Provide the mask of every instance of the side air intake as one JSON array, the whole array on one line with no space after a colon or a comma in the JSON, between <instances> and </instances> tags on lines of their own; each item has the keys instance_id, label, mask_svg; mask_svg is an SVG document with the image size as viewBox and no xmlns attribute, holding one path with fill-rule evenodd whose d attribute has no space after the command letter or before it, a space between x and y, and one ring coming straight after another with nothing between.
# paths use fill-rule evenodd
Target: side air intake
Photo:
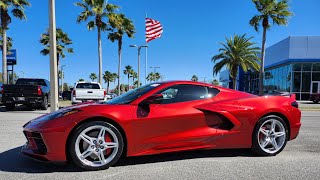
<instances>
[{"instance_id":1,"label":"side air intake","mask_svg":"<svg viewBox=\"0 0 320 180\"><path fill-rule=\"evenodd\" d=\"M224 116L218 113L207 111L205 111L205 117L207 125L212 128L224 130L231 130L234 126L234 124L228 119Z\"/></svg>"}]
</instances>

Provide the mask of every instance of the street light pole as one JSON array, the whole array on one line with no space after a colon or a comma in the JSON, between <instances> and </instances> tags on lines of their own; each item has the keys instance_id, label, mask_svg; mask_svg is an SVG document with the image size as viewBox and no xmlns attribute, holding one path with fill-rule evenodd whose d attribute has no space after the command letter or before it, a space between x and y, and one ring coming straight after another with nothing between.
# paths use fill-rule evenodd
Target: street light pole
<instances>
[{"instance_id":1,"label":"street light pole","mask_svg":"<svg viewBox=\"0 0 320 180\"><path fill-rule=\"evenodd\" d=\"M138 83L137 87L140 87L140 57L141 45L138 49Z\"/></svg>"},{"instance_id":2,"label":"street light pole","mask_svg":"<svg viewBox=\"0 0 320 180\"><path fill-rule=\"evenodd\" d=\"M130 47L138 48L138 83L137 87L140 87L140 56L141 48L148 48L148 46L146 45L140 46L134 45L130 45Z\"/></svg>"},{"instance_id":3,"label":"street light pole","mask_svg":"<svg viewBox=\"0 0 320 180\"><path fill-rule=\"evenodd\" d=\"M52 113L58 109L58 90L56 86L57 86L57 59L56 40L56 28L55 9L55 0L49 0L49 32L50 36L49 40L50 44L50 109Z\"/></svg>"}]
</instances>

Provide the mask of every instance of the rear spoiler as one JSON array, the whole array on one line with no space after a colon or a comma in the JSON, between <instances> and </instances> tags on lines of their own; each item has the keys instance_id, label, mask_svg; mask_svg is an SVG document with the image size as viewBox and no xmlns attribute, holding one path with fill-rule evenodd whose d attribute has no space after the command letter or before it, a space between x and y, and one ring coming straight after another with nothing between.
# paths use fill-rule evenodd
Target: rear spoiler
<instances>
[{"instance_id":1,"label":"rear spoiler","mask_svg":"<svg viewBox=\"0 0 320 180\"><path fill-rule=\"evenodd\" d=\"M292 93L294 94L290 94L290 98L296 100L296 94Z\"/></svg>"}]
</instances>

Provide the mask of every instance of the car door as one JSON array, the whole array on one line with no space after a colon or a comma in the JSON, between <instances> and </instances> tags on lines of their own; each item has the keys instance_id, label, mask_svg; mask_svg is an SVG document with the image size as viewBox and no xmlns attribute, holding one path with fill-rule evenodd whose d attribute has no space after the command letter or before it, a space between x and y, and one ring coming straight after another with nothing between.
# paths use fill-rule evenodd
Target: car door
<instances>
[{"instance_id":1,"label":"car door","mask_svg":"<svg viewBox=\"0 0 320 180\"><path fill-rule=\"evenodd\" d=\"M206 144L205 141L211 135L216 133L216 129L208 128L205 113L195 107L213 102L211 94L208 94L208 88L204 86L187 84L178 84L159 91L155 94L162 94L164 98L161 104L152 104L145 107L138 106L136 118L133 122L132 126L135 132L135 140L139 145L135 147L136 152L147 151L151 152L156 151L163 151L175 149L189 149L195 147L206 147L211 145Z\"/></svg>"}]
</instances>

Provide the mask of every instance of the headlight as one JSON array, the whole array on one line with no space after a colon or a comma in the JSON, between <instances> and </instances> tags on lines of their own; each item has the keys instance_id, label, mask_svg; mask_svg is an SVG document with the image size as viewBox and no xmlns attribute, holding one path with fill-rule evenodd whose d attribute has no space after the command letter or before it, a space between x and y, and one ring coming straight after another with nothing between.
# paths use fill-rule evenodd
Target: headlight
<instances>
[{"instance_id":1,"label":"headlight","mask_svg":"<svg viewBox=\"0 0 320 180\"><path fill-rule=\"evenodd\" d=\"M69 115L76 113L80 111L79 109L62 109L57 111L56 111L52 113L50 113L39 118L34 120L36 122L41 122L55 119Z\"/></svg>"}]
</instances>

